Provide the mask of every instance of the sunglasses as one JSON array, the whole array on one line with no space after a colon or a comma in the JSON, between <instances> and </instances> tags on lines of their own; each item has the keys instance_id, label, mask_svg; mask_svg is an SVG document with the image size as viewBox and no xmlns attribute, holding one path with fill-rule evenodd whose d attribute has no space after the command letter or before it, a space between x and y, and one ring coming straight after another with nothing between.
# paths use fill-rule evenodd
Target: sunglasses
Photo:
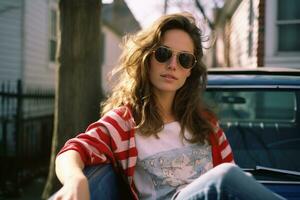
<instances>
[{"instance_id":1,"label":"sunglasses","mask_svg":"<svg viewBox=\"0 0 300 200\"><path fill-rule=\"evenodd\" d=\"M164 63L170 60L173 55L173 53L176 53L176 57L177 61L183 68L188 69L192 68L195 64L197 61L194 55L190 53L186 52L178 52L174 51L169 48L164 46L160 46L155 50L153 51L156 60L161 63Z\"/></svg>"}]
</instances>

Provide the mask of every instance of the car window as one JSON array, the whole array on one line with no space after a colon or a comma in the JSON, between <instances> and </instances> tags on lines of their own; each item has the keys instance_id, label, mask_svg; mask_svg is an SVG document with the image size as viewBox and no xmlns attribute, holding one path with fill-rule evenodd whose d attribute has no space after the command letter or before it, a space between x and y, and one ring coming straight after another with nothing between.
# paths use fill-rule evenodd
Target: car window
<instances>
[{"instance_id":1,"label":"car window","mask_svg":"<svg viewBox=\"0 0 300 200\"><path fill-rule=\"evenodd\" d=\"M243 168L254 168L259 165L262 166L289 170L300 171L300 159L298 159L300 152L300 133L299 118L299 102L300 92L291 90L287 91L264 90L258 89L257 91L253 90L239 90L229 91L228 89L225 91L219 90L209 90L205 92L205 101L209 106L218 116L220 125L223 129L232 148L236 163Z\"/></svg>"},{"instance_id":2,"label":"car window","mask_svg":"<svg viewBox=\"0 0 300 200\"><path fill-rule=\"evenodd\" d=\"M226 91L211 91L206 93L207 102L210 106L218 115L222 120L224 122L276 122L291 122L295 120L297 107L296 100L296 96L295 92L282 91L278 92L274 91L232 91L234 92Z\"/></svg>"}]
</instances>

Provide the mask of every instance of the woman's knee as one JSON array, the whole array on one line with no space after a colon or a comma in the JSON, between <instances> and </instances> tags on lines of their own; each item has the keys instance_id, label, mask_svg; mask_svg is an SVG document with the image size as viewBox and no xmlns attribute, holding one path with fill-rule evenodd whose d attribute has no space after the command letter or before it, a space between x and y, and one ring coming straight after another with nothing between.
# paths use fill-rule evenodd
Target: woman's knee
<instances>
[{"instance_id":1,"label":"woman's knee","mask_svg":"<svg viewBox=\"0 0 300 200\"><path fill-rule=\"evenodd\" d=\"M224 163L219 165L214 168L218 173L218 175L223 176L231 175L234 174L242 172L242 170L236 165L232 163Z\"/></svg>"},{"instance_id":2,"label":"woman's knee","mask_svg":"<svg viewBox=\"0 0 300 200\"><path fill-rule=\"evenodd\" d=\"M248 175L244 172L243 172L241 168L234 164L230 163L225 163L216 167L219 172L219 174L218 175L222 185L226 185L228 184L232 185L237 184L241 181L247 179L249 179Z\"/></svg>"},{"instance_id":3,"label":"woman's knee","mask_svg":"<svg viewBox=\"0 0 300 200\"><path fill-rule=\"evenodd\" d=\"M186 197L186 196L190 197L202 195L206 196L207 195L217 195L218 197L220 191L225 191L224 187L228 188L227 187L233 184L229 182L232 182L234 178L230 178L235 176L234 174L238 173L239 167L234 164L226 163L214 167L214 168L198 178L181 191L178 196L178 199L185 199L181 197ZM216 199L218 198L214 198L212 199Z\"/></svg>"}]
</instances>

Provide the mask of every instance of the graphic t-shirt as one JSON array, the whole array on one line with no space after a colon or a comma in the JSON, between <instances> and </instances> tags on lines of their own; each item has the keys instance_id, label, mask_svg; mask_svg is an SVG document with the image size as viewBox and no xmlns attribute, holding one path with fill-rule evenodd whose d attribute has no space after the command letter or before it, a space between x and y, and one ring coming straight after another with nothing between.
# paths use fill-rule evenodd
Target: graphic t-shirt
<instances>
[{"instance_id":1,"label":"graphic t-shirt","mask_svg":"<svg viewBox=\"0 0 300 200\"><path fill-rule=\"evenodd\" d=\"M206 172L213 167L211 153L211 146L207 144L192 144L183 139L180 135L180 124L177 122L172 122L164 125L164 129L158 133L159 139L154 136L146 137L136 133L136 143L138 151L138 159L134 177L135 184L139 193L139 198L143 200L165 199L171 199L175 192L181 189ZM190 132L184 131L185 137L190 138Z\"/></svg>"}]
</instances>

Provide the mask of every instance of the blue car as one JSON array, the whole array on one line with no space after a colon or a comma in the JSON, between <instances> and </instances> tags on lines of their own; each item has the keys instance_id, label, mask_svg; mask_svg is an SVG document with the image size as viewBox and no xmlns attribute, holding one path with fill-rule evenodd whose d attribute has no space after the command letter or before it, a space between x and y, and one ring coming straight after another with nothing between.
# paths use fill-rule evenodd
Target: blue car
<instances>
[{"instance_id":1,"label":"blue car","mask_svg":"<svg viewBox=\"0 0 300 200\"><path fill-rule=\"evenodd\" d=\"M275 192L288 199L300 200L300 71L292 70L279 70L275 71L261 70L211 70L209 73L207 89L205 93L205 102L218 116L220 125L224 130L228 140L231 145L236 163L247 172L251 173L257 180ZM101 166L87 167L84 171L89 180L89 183L95 182L102 185L98 188L102 195L102 199L112 200L123 199L131 199L129 191L126 184L114 173L110 164L105 164ZM96 199L95 192L91 191L91 199Z\"/></svg>"},{"instance_id":2,"label":"blue car","mask_svg":"<svg viewBox=\"0 0 300 200\"><path fill-rule=\"evenodd\" d=\"M207 91L205 93L205 101L211 109L215 111L220 121L220 126L222 127L233 150L235 160L238 165L246 171L251 173L260 182L272 190L288 199L300 199L300 70L277 70L258 69L254 70L211 70L209 74Z\"/></svg>"}]
</instances>

